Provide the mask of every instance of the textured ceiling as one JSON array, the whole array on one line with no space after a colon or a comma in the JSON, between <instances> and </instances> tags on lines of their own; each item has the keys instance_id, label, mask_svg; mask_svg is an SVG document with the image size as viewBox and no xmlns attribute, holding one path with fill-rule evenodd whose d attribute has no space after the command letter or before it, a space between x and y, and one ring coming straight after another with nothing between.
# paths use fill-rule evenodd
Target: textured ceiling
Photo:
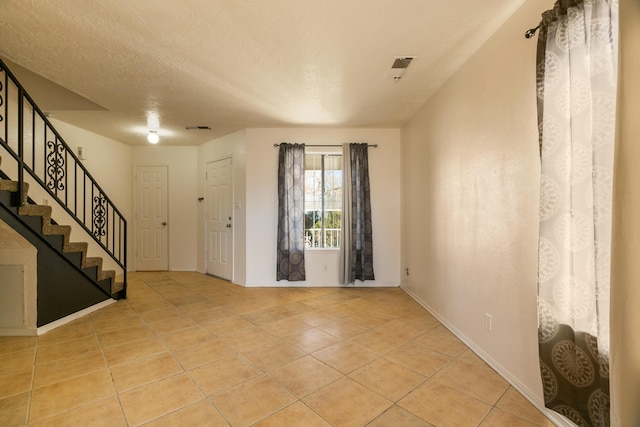
<instances>
[{"instance_id":1,"label":"textured ceiling","mask_svg":"<svg viewBox=\"0 0 640 427\"><path fill-rule=\"evenodd\" d=\"M525 0L456 0L440 1L418 0L248 0L240 1L218 0L0 0L0 57L19 65L15 72L24 83L44 111L52 113L54 117L130 145L144 145L149 111L159 115L161 145L196 145L246 127L314 126L349 127L402 127L448 78ZM400 82L387 75L395 56L416 56ZM208 125L212 130L187 131L185 126Z\"/></svg>"}]
</instances>

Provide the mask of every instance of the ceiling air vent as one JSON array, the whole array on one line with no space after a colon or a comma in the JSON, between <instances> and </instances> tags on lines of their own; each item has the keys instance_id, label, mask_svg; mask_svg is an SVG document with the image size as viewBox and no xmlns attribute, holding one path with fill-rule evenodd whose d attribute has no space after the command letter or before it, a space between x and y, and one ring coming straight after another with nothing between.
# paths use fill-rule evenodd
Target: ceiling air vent
<instances>
[{"instance_id":1,"label":"ceiling air vent","mask_svg":"<svg viewBox=\"0 0 640 427\"><path fill-rule=\"evenodd\" d=\"M402 79L403 75L405 74L406 70L414 58L415 57L396 57L392 65L391 69L387 72L386 76L387 76L394 80L398 80Z\"/></svg>"},{"instance_id":2,"label":"ceiling air vent","mask_svg":"<svg viewBox=\"0 0 640 427\"><path fill-rule=\"evenodd\" d=\"M210 130L212 129L208 126L204 125L199 125L201 126L188 126L187 125L186 130Z\"/></svg>"}]
</instances>

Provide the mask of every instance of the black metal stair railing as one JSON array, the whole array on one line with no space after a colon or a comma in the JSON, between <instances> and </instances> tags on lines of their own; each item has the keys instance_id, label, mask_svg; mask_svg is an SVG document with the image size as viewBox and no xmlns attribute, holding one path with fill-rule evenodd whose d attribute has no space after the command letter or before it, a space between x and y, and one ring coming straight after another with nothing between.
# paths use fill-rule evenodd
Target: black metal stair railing
<instances>
[{"instance_id":1,"label":"black metal stair railing","mask_svg":"<svg viewBox=\"0 0 640 427\"><path fill-rule=\"evenodd\" d=\"M0 144L15 160L15 165L9 167L18 178L11 178L18 181L18 201L21 205L25 201L24 194L25 171L63 208L123 270L125 288L123 294L126 295L127 222L125 218L56 130L1 59L0 61Z\"/></svg>"}]
</instances>

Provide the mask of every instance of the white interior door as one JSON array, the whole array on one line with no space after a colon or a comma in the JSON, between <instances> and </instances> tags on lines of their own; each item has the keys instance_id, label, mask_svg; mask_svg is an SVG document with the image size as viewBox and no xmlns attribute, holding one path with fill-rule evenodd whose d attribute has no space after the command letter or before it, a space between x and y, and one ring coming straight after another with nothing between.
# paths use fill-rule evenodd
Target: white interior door
<instances>
[{"instance_id":1,"label":"white interior door","mask_svg":"<svg viewBox=\"0 0 640 427\"><path fill-rule=\"evenodd\" d=\"M232 232L232 206L232 159L225 159L207 164L206 173L206 261L206 273L230 280L232 279L232 255L233 251Z\"/></svg>"},{"instance_id":2,"label":"white interior door","mask_svg":"<svg viewBox=\"0 0 640 427\"><path fill-rule=\"evenodd\" d=\"M168 172L166 166L136 167L136 211L135 215L136 223L136 270L168 271L168 235L167 200Z\"/></svg>"}]
</instances>

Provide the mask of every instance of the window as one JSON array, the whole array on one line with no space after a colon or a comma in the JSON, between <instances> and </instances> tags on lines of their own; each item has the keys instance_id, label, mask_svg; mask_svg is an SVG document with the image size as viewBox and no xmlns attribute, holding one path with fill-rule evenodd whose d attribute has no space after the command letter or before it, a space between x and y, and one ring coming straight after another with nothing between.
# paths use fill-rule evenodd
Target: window
<instances>
[{"instance_id":1,"label":"window","mask_svg":"<svg viewBox=\"0 0 640 427\"><path fill-rule=\"evenodd\" d=\"M339 248L340 244L342 189L342 154L305 154L305 248Z\"/></svg>"}]
</instances>

